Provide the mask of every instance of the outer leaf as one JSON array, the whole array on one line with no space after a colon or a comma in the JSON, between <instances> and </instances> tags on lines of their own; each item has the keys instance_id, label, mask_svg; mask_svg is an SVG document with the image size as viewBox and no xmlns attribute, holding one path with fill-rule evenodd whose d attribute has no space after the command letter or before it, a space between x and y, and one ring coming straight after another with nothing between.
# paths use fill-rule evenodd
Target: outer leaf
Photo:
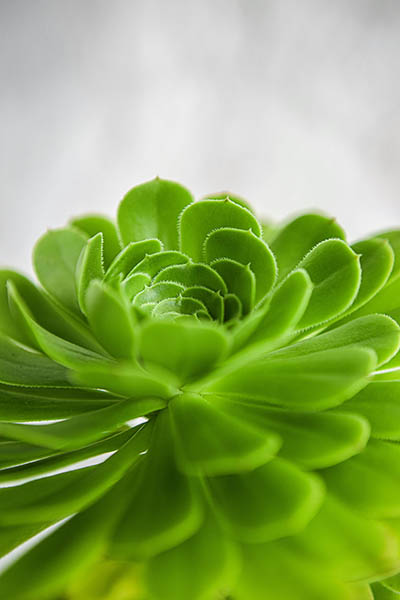
<instances>
[{"instance_id":1,"label":"outer leaf","mask_svg":"<svg viewBox=\"0 0 400 600\"><path fill-rule=\"evenodd\" d=\"M67 378L66 371L62 366L58 365L42 354L15 342L9 338L0 335L0 382L15 385L53 387L57 386L67 387L71 384Z\"/></svg>"},{"instance_id":2,"label":"outer leaf","mask_svg":"<svg viewBox=\"0 0 400 600\"><path fill-rule=\"evenodd\" d=\"M76 290L75 279L75 273L80 254L85 245L87 238L82 232L69 228L47 231L47 233L37 242L33 255L33 262L36 274L40 282L47 291L62 304L74 312L80 313Z\"/></svg>"},{"instance_id":3,"label":"outer leaf","mask_svg":"<svg viewBox=\"0 0 400 600\"><path fill-rule=\"evenodd\" d=\"M377 366L384 364L398 351L400 344L400 328L394 320L384 315L368 315L354 320L331 331L304 340L277 351L271 357L279 358L288 357L303 356L317 352L348 347L370 348L377 354Z\"/></svg>"},{"instance_id":4,"label":"outer leaf","mask_svg":"<svg viewBox=\"0 0 400 600\"><path fill-rule=\"evenodd\" d=\"M231 415L250 425L257 427L268 436L272 431L281 436L283 442L279 455L293 462L306 469L316 469L325 468L341 462L360 452L366 445L369 439L370 429L369 423L363 418L355 414L345 414L333 412L307 413L300 413L263 406L256 406L242 401L236 402L228 398L223 397L214 399L215 404L223 408Z\"/></svg>"},{"instance_id":5,"label":"outer leaf","mask_svg":"<svg viewBox=\"0 0 400 600\"><path fill-rule=\"evenodd\" d=\"M339 465L333 467L323 472L324 477L330 490L354 509L371 518L396 518L400 516L400 507L398 500L400 493L400 447L392 443L375 440L371 440L367 447L358 455Z\"/></svg>"},{"instance_id":6,"label":"outer leaf","mask_svg":"<svg viewBox=\"0 0 400 600\"><path fill-rule=\"evenodd\" d=\"M192 386L193 391L233 395L257 402L272 404L297 410L301 409L307 411L326 409L338 405L355 394L367 384L367 377L376 366L376 355L370 350L358 348L351 349L343 348L303 356L270 360L259 360L238 367L232 372L224 374L217 371L207 379Z\"/></svg>"},{"instance_id":7,"label":"outer leaf","mask_svg":"<svg viewBox=\"0 0 400 600\"><path fill-rule=\"evenodd\" d=\"M277 260L279 276L281 280L293 269L297 267L304 256L318 244L324 240L331 238L338 238L344 240L345 236L344 232L334 219L316 214L305 214L288 223L284 228L280 230L271 243L271 249Z\"/></svg>"},{"instance_id":8,"label":"outer leaf","mask_svg":"<svg viewBox=\"0 0 400 600\"><path fill-rule=\"evenodd\" d=\"M229 338L223 329L214 325L192 322L166 322L154 321L146 324L142 327L139 345L139 352L145 363L155 363L164 367L175 373L183 381L206 372L226 356L229 346Z\"/></svg>"},{"instance_id":9,"label":"outer leaf","mask_svg":"<svg viewBox=\"0 0 400 600\"><path fill-rule=\"evenodd\" d=\"M358 292L361 280L361 271L358 257L346 243L340 240L326 240L317 246L299 263L299 267L304 269L308 272L314 287L308 306L298 325L299 328L307 328L328 320L345 311L353 302Z\"/></svg>"},{"instance_id":10,"label":"outer leaf","mask_svg":"<svg viewBox=\"0 0 400 600\"><path fill-rule=\"evenodd\" d=\"M148 453L136 473L136 482L130 503L120 522L114 535L113 550L117 555L126 558L140 558L152 556L175 546L187 539L197 531L201 523L202 516L197 497L194 495L191 482L176 469L172 448L172 442L168 414L162 411L157 418L152 441Z\"/></svg>"},{"instance_id":11,"label":"outer leaf","mask_svg":"<svg viewBox=\"0 0 400 600\"><path fill-rule=\"evenodd\" d=\"M120 252L121 248L115 224L107 217L100 215L86 215L72 220L71 224L75 229L79 229L90 237L92 237L101 232L104 242L104 265L107 269L117 254Z\"/></svg>"},{"instance_id":12,"label":"outer leaf","mask_svg":"<svg viewBox=\"0 0 400 600\"><path fill-rule=\"evenodd\" d=\"M120 480L130 467L138 460L140 453L146 450L148 442L147 430L148 426L143 427L120 449L108 459L99 465L71 471L39 479L17 486L0 489L0 524L5 525L30 523L61 519L83 509L95 501Z\"/></svg>"},{"instance_id":13,"label":"outer leaf","mask_svg":"<svg viewBox=\"0 0 400 600\"><path fill-rule=\"evenodd\" d=\"M199 531L192 537L178 546L154 557L147 563L146 573L147 585L151 598L158 600L200 600L216 596L218 592L234 579L238 568L238 561L235 550L231 543L222 533L210 515Z\"/></svg>"},{"instance_id":14,"label":"outer leaf","mask_svg":"<svg viewBox=\"0 0 400 600\"><path fill-rule=\"evenodd\" d=\"M104 272L103 257L103 238L102 233L98 233L94 237L89 239L81 254L78 262L76 275L78 300L81 311L86 315L86 293L92 280L97 279L103 279L105 271Z\"/></svg>"},{"instance_id":15,"label":"outer leaf","mask_svg":"<svg viewBox=\"0 0 400 600\"><path fill-rule=\"evenodd\" d=\"M0 422L0 435L9 438L56 450L74 449L96 441L117 430L128 421L165 407L165 402L158 398L144 398L132 400L125 400L108 407L73 417L69 419L46 425L35 425Z\"/></svg>"},{"instance_id":16,"label":"outer leaf","mask_svg":"<svg viewBox=\"0 0 400 600\"><path fill-rule=\"evenodd\" d=\"M267 431L261 432L249 426L246 422L235 418L226 412L215 407L214 403L194 394L183 393L170 401L169 408L172 421L178 461L184 472L195 475L201 473L209 475L226 474L247 470L260 466L271 459L280 447L280 439L278 435Z\"/></svg>"},{"instance_id":17,"label":"outer leaf","mask_svg":"<svg viewBox=\"0 0 400 600\"><path fill-rule=\"evenodd\" d=\"M343 405L343 409L363 415L371 423L371 433L373 437L384 439L400 441L400 381L384 382L377 382L373 381L365 388Z\"/></svg>"},{"instance_id":18,"label":"outer leaf","mask_svg":"<svg viewBox=\"0 0 400 600\"><path fill-rule=\"evenodd\" d=\"M182 213L180 220L180 249L194 260L199 261L203 261L203 253L204 243L208 235L214 230L223 227L242 229L246 230L251 229L256 236L261 236L261 228L259 223L251 212L228 199L226 200L205 200L188 206Z\"/></svg>"},{"instance_id":19,"label":"outer leaf","mask_svg":"<svg viewBox=\"0 0 400 600\"><path fill-rule=\"evenodd\" d=\"M164 243L167 249L178 249L178 235L177 224L178 216L186 206L193 202L193 197L187 189L176 183L156 178L156 179L135 187L126 195L119 206L118 215L118 226L122 240L125 245L132 241L136 241L151 238L158 238Z\"/></svg>"},{"instance_id":20,"label":"outer leaf","mask_svg":"<svg viewBox=\"0 0 400 600\"><path fill-rule=\"evenodd\" d=\"M107 285L95 280L89 286L86 296L86 304L88 320L94 332L102 346L113 356L120 358L128 358L132 357L134 350L135 336L132 316L128 309L118 295Z\"/></svg>"},{"instance_id":21,"label":"outer leaf","mask_svg":"<svg viewBox=\"0 0 400 600\"><path fill-rule=\"evenodd\" d=\"M234 475L227 475L208 479L208 483L214 506L220 520L237 539L252 543L258 543L294 534L302 530L315 515L320 507L324 494L324 487L316 476L303 473L288 462L277 458L253 471Z\"/></svg>"},{"instance_id":22,"label":"outer leaf","mask_svg":"<svg viewBox=\"0 0 400 600\"><path fill-rule=\"evenodd\" d=\"M230 258L244 265L249 265L256 278L256 301L258 301L268 293L274 284L276 276L276 263L273 255L265 242L255 235L251 231L245 231L241 229L223 228L211 232L206 240L204 248L206 261L210 263L220 258Z\"/></svg>"}]
</instances>

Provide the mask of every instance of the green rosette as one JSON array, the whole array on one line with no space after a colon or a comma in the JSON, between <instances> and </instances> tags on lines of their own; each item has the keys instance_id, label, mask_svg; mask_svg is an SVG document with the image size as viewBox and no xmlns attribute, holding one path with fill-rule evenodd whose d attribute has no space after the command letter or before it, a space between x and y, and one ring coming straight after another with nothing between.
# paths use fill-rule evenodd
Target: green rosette
<instances>
[{"instance_id":1,"label":"green rosette","mask_svg":"<svg viewBox=\"0 0 400 600\"><path fill-rule=\"evenodd\" d=\"M65 228L47 232L36 244L32 259L39 284L12 270L0 271L0 549L2 557L40 532L44 534L0 574L0 597L21 600L70 599L139 600L394 600L400 595L400 441L400 232L392 231L349 245L342 229L331 217L308 213L277 227L263 226L244 200L218 193L195 203L190 192L177 183L157 179L131 189L121 202L116 223L95 214L76 218Z\"/></svg>"}]
</instances>

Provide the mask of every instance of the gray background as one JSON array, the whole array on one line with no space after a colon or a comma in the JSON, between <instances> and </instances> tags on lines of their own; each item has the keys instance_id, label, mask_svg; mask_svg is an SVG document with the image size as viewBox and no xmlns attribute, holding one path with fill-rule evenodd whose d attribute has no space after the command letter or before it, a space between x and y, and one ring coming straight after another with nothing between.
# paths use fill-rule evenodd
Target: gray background
<instances>
[{"instance_id":1,"label":"gray background","mask_svg":"<svg viewBox=\"0 0 400 600\"><path fill-rule=\"evenodd\" d=\"M44 229L60 226L72 215L92 211L114 214L119 200L131 186L157 175L186 183L197 196L228 188L254 203L261 214L277 218L315 206L337 216L353 238L376 229L400 225L400 0L263 0L140 1L116 0L0 0L0 263L30 270L30 248Z\"/></svg>"}]
</instances>

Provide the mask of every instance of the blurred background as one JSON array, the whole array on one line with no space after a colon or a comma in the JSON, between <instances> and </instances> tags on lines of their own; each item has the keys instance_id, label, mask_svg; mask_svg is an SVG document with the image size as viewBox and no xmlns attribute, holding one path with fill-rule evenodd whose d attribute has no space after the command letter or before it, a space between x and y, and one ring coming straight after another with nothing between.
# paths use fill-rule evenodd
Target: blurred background
<instances>
[{"instance_id":1,"label":"blurred background","mask_svg":"<svg viewBox=\"0 0 400 600\"><path fill-rule=\"evenodd\" d=\"M261 215L277 219L315 207L335 215L353 239L372 231L400 225L400 1L396 0L206 0L200 2L149 0L0 0L0 264L30 270L31 245L44 230L63 225L71 215L94 211L114 215L119 201L129 188L155 176L179 180L198 196L228 188L252 202Z\"/></svg>"}]
</instances>

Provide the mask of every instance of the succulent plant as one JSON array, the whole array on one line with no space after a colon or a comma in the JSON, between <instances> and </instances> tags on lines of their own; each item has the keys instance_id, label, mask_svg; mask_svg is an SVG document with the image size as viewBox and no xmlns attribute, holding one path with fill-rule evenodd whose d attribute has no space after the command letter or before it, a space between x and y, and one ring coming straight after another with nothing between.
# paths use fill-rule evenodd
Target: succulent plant
<instances>
[{"instance_id":1,"label":"succulent plant","mask_svg":"<svg viewBox=\"0 0 400 600\"><path fill-rule=\"evenodd\" d=\"M235 196L213 195L194 203L191 193L177 183L157 179L131 189L119 205L117 223L93 214L72 220L66 228L49 231L37 242L32 258L40 286L13 270L0 271L0 546L1 556L52 525L59 524L3 572L0 578L0 597L9 599L90 598L89 590L80 596L76 583L88 578L123 582L110 592L93 592L93 598L172 600L339 600L396 599L400 588L400 462L400 353L400 233L392 230L349 246L342 228L332 218L307 213L279 227L262 226L246 202Z\"/></svg>"}]
</instances>

